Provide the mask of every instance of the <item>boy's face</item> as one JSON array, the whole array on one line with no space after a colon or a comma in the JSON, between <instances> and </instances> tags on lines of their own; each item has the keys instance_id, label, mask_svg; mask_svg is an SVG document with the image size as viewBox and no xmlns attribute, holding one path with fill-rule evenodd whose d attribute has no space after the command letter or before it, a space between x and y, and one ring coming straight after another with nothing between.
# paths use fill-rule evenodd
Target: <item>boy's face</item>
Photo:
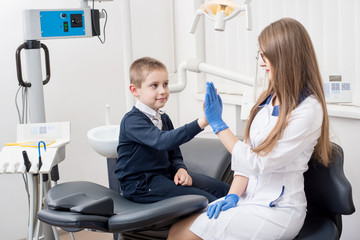
<instances>
[{"instance_id":1,"label":"boy's face","mask_svg":"<svg viewBox=\"0 0 360 240\"><path fill-rule=\"evenodd\" d=\"M144 104L156 111L160 108L164 107L169 97L168 79L168 75L167 71L161 70L155 70L150 73L142 83L140 88L138 88L132 84L130 86L130 90L134 96L138 98Z\"/></svg>"}]
</instances>

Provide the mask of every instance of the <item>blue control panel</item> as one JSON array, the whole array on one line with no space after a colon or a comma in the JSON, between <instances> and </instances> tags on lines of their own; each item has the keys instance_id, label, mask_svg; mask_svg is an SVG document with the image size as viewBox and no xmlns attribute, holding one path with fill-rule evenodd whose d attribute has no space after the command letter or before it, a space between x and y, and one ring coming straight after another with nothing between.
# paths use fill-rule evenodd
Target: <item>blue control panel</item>
<instances>
[{"instance_id":1,"label":"blue control panel","mask_svg":"<svg viewBox=\"0 0 360 240\"><path fill-rule=\"evenodd\" d=\"M41 37L60 37L69 36L67 37L76 36L81 36L85 35L85 30L84 11L40 11Z\"/></svg>"}]
</instances>

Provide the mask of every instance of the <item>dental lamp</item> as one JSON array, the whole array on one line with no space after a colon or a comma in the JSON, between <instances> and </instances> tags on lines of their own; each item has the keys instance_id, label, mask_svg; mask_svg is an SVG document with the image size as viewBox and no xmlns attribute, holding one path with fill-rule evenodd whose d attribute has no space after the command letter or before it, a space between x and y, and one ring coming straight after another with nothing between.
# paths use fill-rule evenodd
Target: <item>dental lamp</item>
<instances>
[{"instance_id":1,"label":"dental lamp","mask_svg":"<svg viewBox=\"0 0 360 240\"><path fill-rule=\"evenodd\" d=\"M214 29L217 31L224 31L225 29L226 22L241 13L245 13L246 17L246 30L252 30L251 13L251 9L250 4L251 0L245 0L244 4L239 6L235 3L228 0L208 0L196 11L193 22L191 26L190 33L195 33L196 28L201 16L204 15L214 21Z\"/></svg>"}]
</instances>

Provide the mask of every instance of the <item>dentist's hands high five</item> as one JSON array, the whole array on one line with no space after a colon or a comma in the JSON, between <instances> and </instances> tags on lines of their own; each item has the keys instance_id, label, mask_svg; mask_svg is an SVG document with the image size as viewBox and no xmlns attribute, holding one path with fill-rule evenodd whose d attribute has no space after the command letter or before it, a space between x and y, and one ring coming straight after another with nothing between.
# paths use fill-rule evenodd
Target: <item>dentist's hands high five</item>
<instances>
[{"instance_id":1,"label":"dentist's hands high five","mask_svg":"<svg viewBox=\"0 0 360 240\"><path fill-rule=\"evenodd\" d=\"M219 138L228 151L231 153L234 145L239 139L232 133L227 125L222 118L222 113L223 107L221 98L219 94L217 94L216 88L212 82L207 82L207 85L205 97L204 111L208 122L214 132Z\"/></svg>"},{"instance_id":2,"label":"dentist's hands high five","mask_svg":"<svg viewBox=\"0 0 360 240\"><path fill-rule=\"evenodd\" d=\"M226 124L222 119L222 109L223 109L221 97L217 94L216 90L212 82L207 82L207 86L205 98L205 114L207 119L215 134L219 133L218 132L228 128Z\"/></svg>"}]
</instances>

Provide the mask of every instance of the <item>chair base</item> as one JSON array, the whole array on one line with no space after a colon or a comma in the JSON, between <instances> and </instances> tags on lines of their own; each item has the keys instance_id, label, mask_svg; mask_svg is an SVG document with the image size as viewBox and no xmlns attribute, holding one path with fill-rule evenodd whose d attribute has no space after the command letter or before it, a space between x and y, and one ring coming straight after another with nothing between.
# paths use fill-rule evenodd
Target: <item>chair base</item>
<instances>
[{"instance_id":1,"label":"chair base","mask_svg":"<svg viewBox=\"0 0 360 240\"><path fill-rule=\"evenodd\" d=\"M170 225L167 229L161 230L149 230L138 232L130 233L132 232L125 232L120 234L117 240L166 240L168 235Z\"/></svg>"}]
</instances>

